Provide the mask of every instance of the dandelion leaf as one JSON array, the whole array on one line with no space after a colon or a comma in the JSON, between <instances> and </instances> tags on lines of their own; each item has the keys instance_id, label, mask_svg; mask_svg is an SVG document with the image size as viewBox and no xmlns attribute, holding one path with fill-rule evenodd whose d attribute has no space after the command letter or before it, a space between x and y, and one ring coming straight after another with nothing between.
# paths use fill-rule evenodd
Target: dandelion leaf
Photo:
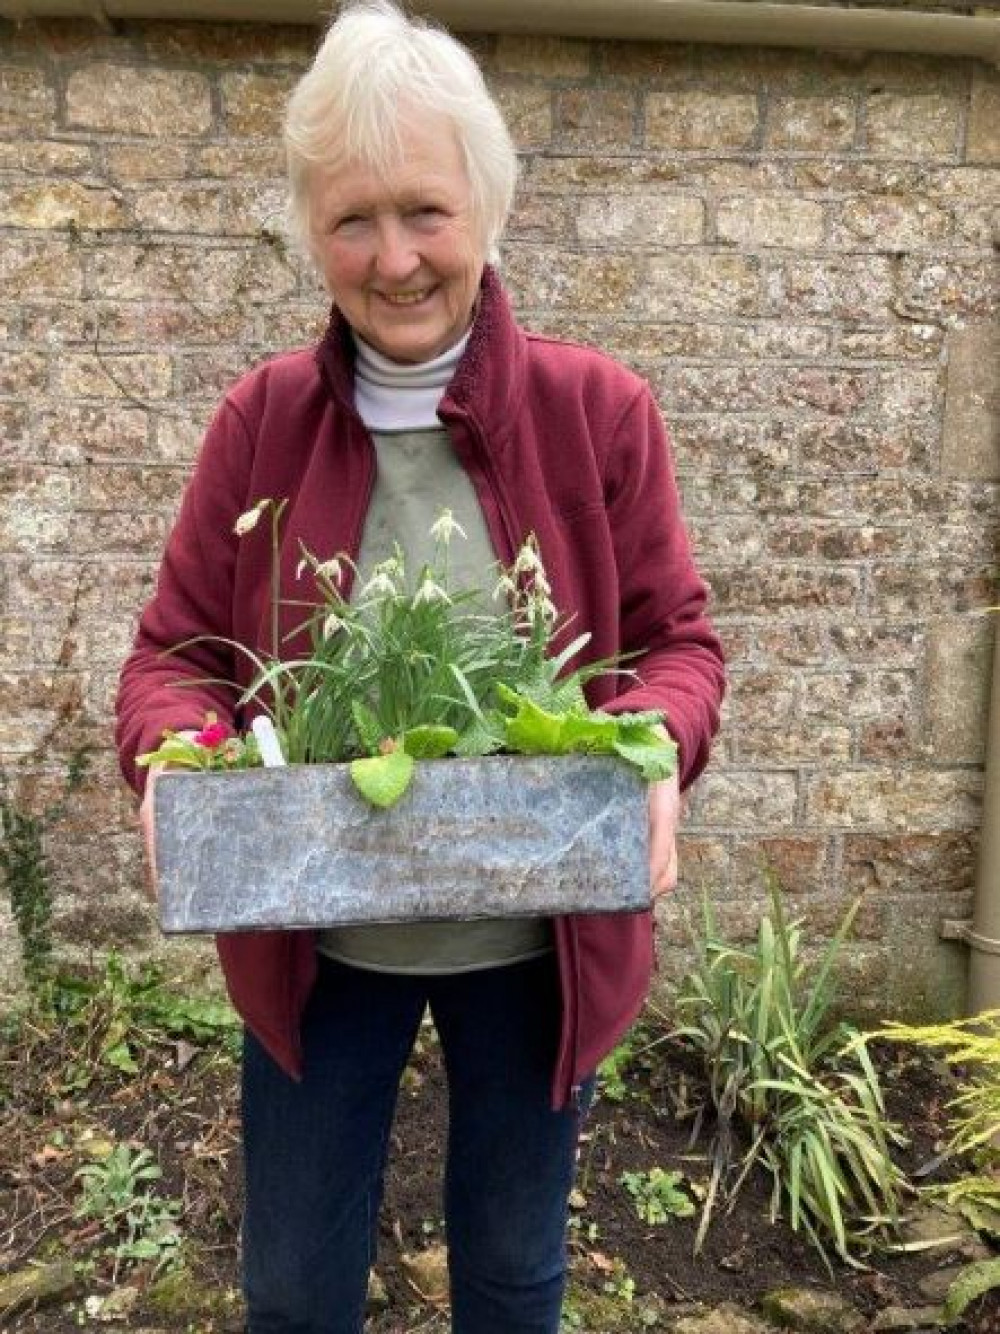
<instances>
[{"instance_id":1,"label":"dandelion leaf","mask_svg":"<svg viewBox=\"0 0 1000 1334\"><path fill-rule=\"evenodd\" d=\"M950 1324L956 1323L971 1303L987 1292L1000 1286L1000 1256L991 1259L975 1262L965 1267L948 1289L943 1306L943 1313L946 1321Z\"/></svg>"},{"instance_id":2,"label":"dandelion leaf","mask_svg":"<svg viewBox=\"0 0 1000 1334\"><path fill-rule=\"evenodd\" d=\"M383 809L391 807L401 799L410 785L414 770L414 758L401 749L396 749L386 754L353 761L350 766L351 777L360 794L372 804Z\"/></svg>"},{"instance_id":3,"label":"dandelion leaf","mask_svg":"<svg viewBox=\"0 0 1000 1334\"><path fill-rule=\"evenodd\" d=\"M460 735L454 745L453 751L457 756L466 757L482 756L492 754L501 749L504 743L503 721L500 715L485 714L482 718L476 718Z\"/></svg>"},{"instance_id":4,"label":"dandelion leaf","mask_svg":"<svg viewBox=\"0 0 1000 1334\"><path fill-rule=\"evenodd\" d=\"M403 736L403 747L406 753L415 759L434 759L441 758L452 750L458 740L459 734L453 727L442 725L418 725L405 732Z\"/></svg>"},{"instance_id":5,"label":"dandelion leaf","mask_svg":"<svg viewBox=\"0 0 1000 1334\"><path fill-rule=\"evenodd\" d=\"M650 782L662 780L671 777L676 769L677 746L674 742L666 740L649 729L649 738L634 740L630 739L615 741L613 748L615 753L640 770L643 779Z\"/></svg>"}]
</instances>

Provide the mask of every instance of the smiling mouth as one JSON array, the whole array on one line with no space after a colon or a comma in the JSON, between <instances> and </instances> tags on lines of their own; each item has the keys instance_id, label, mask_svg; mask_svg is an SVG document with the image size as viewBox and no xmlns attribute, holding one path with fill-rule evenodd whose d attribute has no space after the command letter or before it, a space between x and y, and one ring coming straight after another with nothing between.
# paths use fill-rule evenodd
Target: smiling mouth
<instances>
[{"instance_id":1,"label":"smiling mouth","mask_svg":"<svg viewBox=\"0 0 1000 1334\"><path fill-rule=\"evenodd\" d=\"M414 291L393 293L387 292L379 292L380 297L390 305L401 306L411 306L423 301L431 292L431 287Z\"/></svg>"}]
</instances>

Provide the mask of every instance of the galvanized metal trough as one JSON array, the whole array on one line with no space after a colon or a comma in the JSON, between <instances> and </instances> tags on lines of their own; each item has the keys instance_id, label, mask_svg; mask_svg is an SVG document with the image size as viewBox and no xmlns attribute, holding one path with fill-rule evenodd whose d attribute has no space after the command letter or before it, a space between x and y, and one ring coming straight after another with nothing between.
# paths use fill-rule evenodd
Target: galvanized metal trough
<instances>
[{"instance_id":1,"label":"galvanized metal trough","mask_svg":"<svg viewBox=\"0 0 1000 1334\"><path fill-rule=\"evenodd\" d=\"M398 922L638 911L649 906L646 786L631 768L611 757L494 757L421 762L409 792L389 811L374 808L356 793L346 765L305 765L227 773L164 772L157 781L154 802L161 924L166 933L192 933Z\"/></svg>"}]
</instances>

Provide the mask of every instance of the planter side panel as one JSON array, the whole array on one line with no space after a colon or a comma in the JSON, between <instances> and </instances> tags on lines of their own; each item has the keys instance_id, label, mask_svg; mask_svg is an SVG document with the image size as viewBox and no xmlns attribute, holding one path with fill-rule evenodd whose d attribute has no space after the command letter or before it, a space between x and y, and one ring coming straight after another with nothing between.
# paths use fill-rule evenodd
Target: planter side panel
<instances>
[{"instance_id":1,"label":"planter side panel","mask_svg":"<svg viewBox=\"0 0 1000 1334\"><path fill-rule=\"evenodd\" d=\"M595 757L540 758L492 757L480 760L450 760L420 765L411 791L390 811L375 810L356 794L345 765L318 765L227 774L166 774L158 781L155 799L161 923L169 933L322 927L335 925L635 911L648 907L648 833L644 784L619 762Z\"/></svg>"}]
</instances>

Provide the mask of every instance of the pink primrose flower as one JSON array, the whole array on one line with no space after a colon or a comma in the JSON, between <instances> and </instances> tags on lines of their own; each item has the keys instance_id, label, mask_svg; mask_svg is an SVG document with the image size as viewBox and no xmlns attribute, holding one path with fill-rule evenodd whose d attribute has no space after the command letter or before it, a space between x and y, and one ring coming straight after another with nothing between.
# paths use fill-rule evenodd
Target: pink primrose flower
<instances>
[{"instance_id":1,"label":"pink primrose flower","mask_svg":"<svg viewBox=\"0 0 1000 1334\"><path fill-rule=\"evenodd\" d=\"M227 724L217 721L209 724L194 736L194 740L198 745L210 749L215 749L222 745L230 736L230 729Z\"/></svg>"}]
</instances>

